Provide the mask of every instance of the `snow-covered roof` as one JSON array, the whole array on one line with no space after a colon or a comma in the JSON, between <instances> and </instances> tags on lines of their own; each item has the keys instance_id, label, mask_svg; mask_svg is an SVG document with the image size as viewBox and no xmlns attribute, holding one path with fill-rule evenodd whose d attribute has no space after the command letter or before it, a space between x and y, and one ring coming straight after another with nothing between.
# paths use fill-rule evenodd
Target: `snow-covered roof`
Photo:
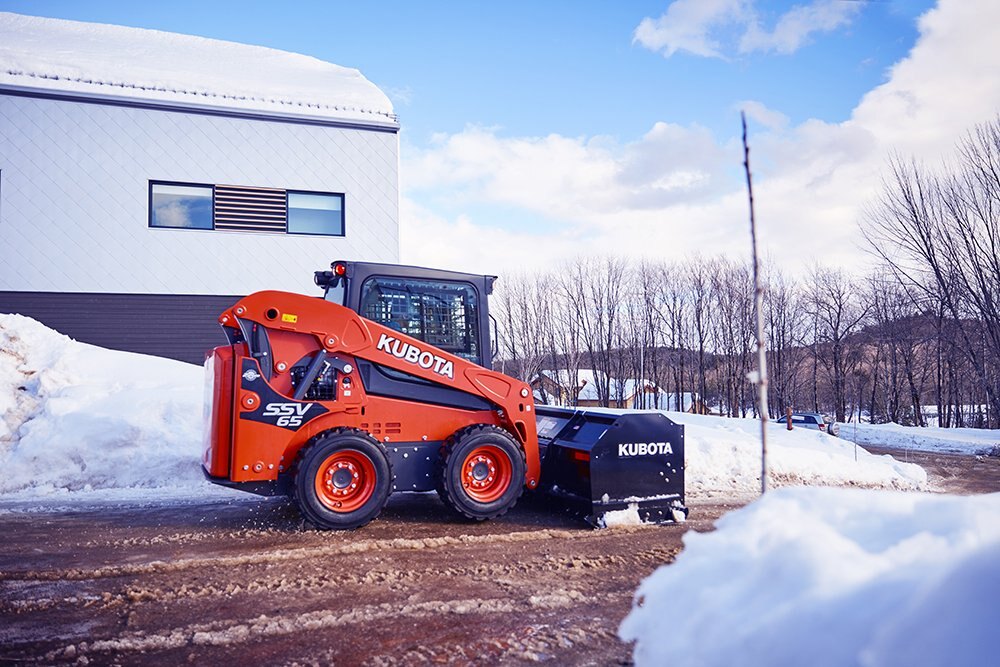
<instances>
[{"instance_id":1,"label":"snow-covered roof","mask_svg":"<svg viewBox=\"0 0 1000 667\"><path fill-rule=\"evenodd\" d=\"M308 56L263 47L145 29L35 17L0 12L0 87L24 89L235 110L396 126L396 119L389 98L357 70L325 62Z\"/></svg>"}]
</instances>

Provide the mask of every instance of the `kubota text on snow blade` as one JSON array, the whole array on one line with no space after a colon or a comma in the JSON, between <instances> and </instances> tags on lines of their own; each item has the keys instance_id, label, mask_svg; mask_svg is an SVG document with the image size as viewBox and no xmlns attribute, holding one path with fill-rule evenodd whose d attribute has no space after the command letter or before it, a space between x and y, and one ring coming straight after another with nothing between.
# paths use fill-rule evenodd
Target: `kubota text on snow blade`
<instances>
[{"instance_id":1,"label":"kubota text on snow blade","mask_svg":"<svg viewBox=\"0 0 1000 667\"><path fill-rule=\"evenodd\" d=\"M500 516L513 506L523 491L543 484L555 493L587 500L589 520L598 524L603 513L636 503L645 520L674 521L683 509L683 430L660 415L613 417L579 410L563 419L557 411L546 412L541 449L530 385L492 370L488 302L494 277L360 262L334 262L331 271L317 272L315 281L326 290L323 298L273 291L258 292L240 300L218 318L230 342L209 352L206 364L211 411L207 421L203 468L210 481L260 494L290 494L308 520L321 528L356 528L377 517L392 491L435 491L453 512L476 521Z\"/></svg>"}]
</instances>

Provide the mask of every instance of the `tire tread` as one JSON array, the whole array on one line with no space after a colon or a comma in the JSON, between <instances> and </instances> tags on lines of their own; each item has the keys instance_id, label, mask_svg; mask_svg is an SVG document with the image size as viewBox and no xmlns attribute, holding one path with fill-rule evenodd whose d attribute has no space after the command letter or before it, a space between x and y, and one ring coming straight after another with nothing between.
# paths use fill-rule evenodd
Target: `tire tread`
<instances>
[{"instance_id":1,"label":"tire tread","mask_svg":"<svg viewBox=\"0 0 1000 667\"><path fill-rule=\"evenodd\" d=\"M511 482L518 488L518 492L511 502L496 511L487 515L479 515L468 512L454 501L454 495L451 491L448 472L452 456L456 445L471 435L480 432L485 433L489 432L498 433L512 442L519 453L521 460L521 470L526 468L526 458L523 448L518 445L509 432L497 426L486 424L475 424L460 429L447 438L442 445L438 462L438 473L436 477L436 491L441 499L450 511L468 520L482 521L499 517L503 515L513 507L524 491L523 479L515 479Z\"/></svg>"}]
</instances>

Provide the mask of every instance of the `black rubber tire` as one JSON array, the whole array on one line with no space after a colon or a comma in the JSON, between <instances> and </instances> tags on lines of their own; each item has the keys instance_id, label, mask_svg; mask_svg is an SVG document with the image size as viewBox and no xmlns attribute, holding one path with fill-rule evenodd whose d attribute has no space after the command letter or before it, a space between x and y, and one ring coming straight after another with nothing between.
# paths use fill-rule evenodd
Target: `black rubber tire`
<instances>
[{"instance_id":1,"label":"black rubber tire","mask_svg":"<svg viewBox=\"0 0 1000 667\"><path fill-rule=\"evenodd\" d=\"M383 447L366 432L348 428L338 428L320 434L311 439L301 450L295 464L291 495L304 517L319 529L348 530L368 524L380 514L391 492L392 476L391 464ZM350 458L367 467L366 460L371 464L366 481L370 485L371 495L358 507L350 511L337 511L327 506L317 489L317 475L321 475L327 461L336 456Z\"/></svg>"},{"instance_id":2,"label":"black rubber tire","mask_svg":"<svg viewBox=\"0 0 1000 667\"><path fill-rule=\"evenodd\" d=\"M502 515L515 505L523 491L526 471L526 460L524 451L507 431L493 425L473 425L459 430L444 443L438 466L437 491L443 502L454 512L467 519L479 521L495 518ZM493 453L503 453L510 463L510 484L495 501L482 502L469 493L462 482L463 467L470 454L481 447L489 447Z\"/></svg>"}]
</instances>

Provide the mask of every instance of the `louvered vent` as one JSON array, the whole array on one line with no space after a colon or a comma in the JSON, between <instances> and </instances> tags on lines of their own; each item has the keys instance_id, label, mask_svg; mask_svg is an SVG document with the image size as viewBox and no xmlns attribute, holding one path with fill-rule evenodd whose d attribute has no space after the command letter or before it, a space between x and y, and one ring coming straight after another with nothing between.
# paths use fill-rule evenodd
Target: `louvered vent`
<instances>
[{"instance_id":1,"label":"louvered vent","mask_svg":"<svg viewBox=\"0 0 1000 667\"><path fill-rule=\"evenodd\" d=\"M214 210L215 229L222 230L258 231L285 233L286 229L287 212L286 201L286 191L282 189L273 189L215 185Z\"/></svg>"}]
</instances>

